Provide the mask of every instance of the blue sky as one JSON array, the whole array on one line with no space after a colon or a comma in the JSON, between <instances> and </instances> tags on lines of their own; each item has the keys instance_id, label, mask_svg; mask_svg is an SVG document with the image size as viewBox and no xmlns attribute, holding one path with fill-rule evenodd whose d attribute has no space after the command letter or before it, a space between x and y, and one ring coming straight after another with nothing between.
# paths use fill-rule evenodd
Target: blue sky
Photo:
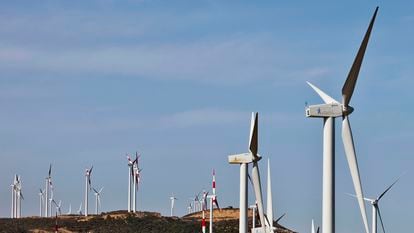
<instances>
[{"instance_id":1,"label":"blue sky","mask_svg":"<svg viewBox=\"0 0 414 233\"><path fill-rule=\"evenodd\" d=\"M275 215L287 213L281 224L300 232L309 232L312 218L321 223L322 133L322 120L304 118L304 102L315 104L322 102L305 82L309 80L339 100L340 91L375 7L381 6L351 104L355 109L351 119L364 190L368 197L377 195L404 171L409 171L380 204L386 228L393 232L406 232L410 227L413 188L410 181L414 178L412 151L413 126L411 108L413 80L414 42L414 4L409 1L388 2L382 1L313 2L241 1L160 1L141 0L105 1L25 1L1 2L0 13L0 216L9 216L10 202L9 186L16 172L22 176L25 197L23 215L38 214L38 188L43 186L49 163L54 165L55 198L62 199L65 213L70 202L75 210L83 198L84 168L94 164L93 182L97 187L105 186L102 197L104 211L126 209L127 173L125 153L142 152L143 181L139 194L139 209L169 214L169 196L173 191L177 196L177 214L185 214L189 198L200 190L210 188L211 169L216 168L219 200L222 206L238 206L238 167L227 163L227 155L246 151L249 131L250 113L257 110L260 114L260 154L271 158ZM339 120L337 126L336 164L337 168L337 233L362 232L363 228L357 202L343 193L354 191L340 136ZM264 162L260 167L265 175Z\"/></svg>"}]
</instances>

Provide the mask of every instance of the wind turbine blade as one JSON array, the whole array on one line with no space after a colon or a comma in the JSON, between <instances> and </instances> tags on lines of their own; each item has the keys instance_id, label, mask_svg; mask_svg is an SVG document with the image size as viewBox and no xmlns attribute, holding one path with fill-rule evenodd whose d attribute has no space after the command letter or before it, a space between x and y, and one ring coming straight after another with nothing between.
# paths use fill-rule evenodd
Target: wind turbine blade
<instances>
[{"instance_id":1,"label":"wind turbine blade","mask_svg":"<svg viewBox=\"0 0 414 233\"><path fill-rule=\"evenodd\" d=\"M252 112L251 123L250 136L249 145L249 149L251 153L252 153L254 157L257 157L258 147L258 113L256 112L257 113Z\"/></svg>"},{"instance_id":2,"label":"wind turbine blade","mask_svg":"<svg viewBox=\"0 0 414 233\"><path fill-rule=\"evenodd\" d=\"M385 229L382 218L379 206L377 205L376 207L379 217L383 231L385 233Z\"/></svg>"},{"instance_id":3,"label":"wind turbine blade","mask_svg":"<svg viewBox=\"0 0 414 233\"><path fill-rule=\"evenodd\" d=\"M217 200L217 196L214 200L214 204L216 205L219 210L220 208L220 207Z\"/></svg>"},{"instance_id":4,"label":"wind turbine blade","mask_svg":"<svg viewBox=\"0 0 414 233\"><path fill-rule=\"evenodd\" d=\"M250 182L253 187L253 182L251 177L250 174L246 174L248 175L248 179Z\"/></svg>"},{"instance_id":5,"label":"wind turbine blade","mask_svg":"<svg viewBox=\"0 0 414 233\"><path fill-rule=\"evenodd\" d=\"M394 185L399 181L400 177L392 183L381 195L376 199L379 200L394 186L392 185Z\"/></svg>"},{"instance_id":6,"label":"wind turbine blade","mask_svg":"<svg viewBox=\"0 0 414 233\"><path fill-rule=\"evenodd\" d=\"M255 161L254 163L253 161L252 176L253 185L254 189L258 207L258 210L260 221L262 223L262 227L264 230L265 225L264 212L263 205L262 194L260 178L259 169L257 161Z\"/></svg>"},{"instance_id":7,"label":"wind turbine blade","mask_svg":"<svg viewBox=\"0 0 414 233\"><path fill-rule=\"evenodd\" d=\"M98 193L100 194L104 188L103 186L99 191Z\"/></svg>"},{"instance_id":8,"label":"wind turbine blade","mask_svg":"<svg viewBox=\"0 0 414 233\"><path fill-rule=\"evenodd\" d=\"M287 214L286 213L282 214L277 220L276 218L276 223L277 223Z\"/></svg>"},{"instance_id":9,"label":"wind turbine blade","mask_svg":"<svg viewBox=\"0 0 414 233\"><path fill-rule=\"evenodd\" d=\"M328 95L320 89L311 83L309 82L306 83L319 95L326 104L335 103L339 104L340 103Z\"/></svg>"},{"instance_id":10,"label":"wind turbine blade","mask_svg":"<svg viewBox=\"0 0 414 233\"><path fill-rule=\"evenodd\" d=\"M366 233L369 233L369 231L366 211L363 192L359 172L357 160L354 145L351 128L349 121L348 116L344 116L343 120L342 129L342 137L346 155L349 167L353 182L356 195L359 205L364 224Z\"/></svg>"},{"instance_id":11,"label":"wind turbine blade","mask_svg":"<svg viewBox=\"0 0 414 233\"><path fill-rule=\"evenodd\" d=\"M267 226L271 226L268 216L265 214L264 215L266 222L265 226L266 225ZM273 220L272 219L272 221L273 221Z\"/></svg>"},{"instance_id":12,"label":"wind turbine blade","mask_svg":"<svg viewBox=\"0 0 414 233\"><path fill-rule=\"evenodd\" d=\"M52 165L53 164L50 164L48 174L49 177L51 177Z\"/></svg>"},{"instance_id":13,"label":"wind turbine blade","mask_svg":"<svg viewBox=\"0 0 414 233\"><path fill-rule=\"evenodd\" d=\"M377 6L373 15L370 23L359 49L352 66L350 70L347 78L342 89L342 93L343 101L344 106L348 106L349 103L351 98L356 84L360 69L368 43L369 39L373 26L378 11L378 7Z\"/></svg>"},{"instance_id":14,"label":"wind turbine blade","mask_svg":"<svg viewBox=\"0 0 414 233\"><path fill-rule=\"evenodd\" d=\"M363 199L366 201L372 202L375 200L367 198L364 197ZM352 197L357 198L357 196L353 194L346 193L347 195Z\"/></svg>"},{"instance_id":15,"label":"wind turbine blade","mask_svg":"<svg viewBox=\"0 0 414 233\"><path fill-rule=\"evenodd\" d=\"M312 226L311 231L312 233L316 233L315 230L314 221L312 218Z\"/></svg>"},{"instance_id":16,"label":"wind turbine blade","mask_svg":"<svg viewBox=\"0 0 414 233\"><path fill-rule=\"evenodd\" d=\"M97 194L99 192L94 188L92 188L95 193Z\"/></svg>"}]
</instances>

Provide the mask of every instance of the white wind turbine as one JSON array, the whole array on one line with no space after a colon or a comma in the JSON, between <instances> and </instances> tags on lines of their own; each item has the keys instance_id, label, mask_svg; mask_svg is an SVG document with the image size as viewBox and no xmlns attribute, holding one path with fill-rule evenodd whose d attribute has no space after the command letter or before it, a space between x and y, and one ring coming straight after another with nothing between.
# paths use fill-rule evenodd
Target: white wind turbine
<instances>
[{"instance_id":1,"label":"white wind turbine","mask_svg":"<svg viewBox=\"0 0 414 233\"><path fill-rule=\"evenodd\" d=\"M258 207L258 211L261 224L262 231L266 231L265 224L265 220L263 206L261 186L259 169L258 165L258 161L262 158L258 153L258 113L252 113L250 133L249 142L249 152L235 155L231 155L227 158L230 164L240 164L240 202L239 233L247 233L247 182L248 174L247 172L249 163L253 163L252 174L252 181L254 189Z\"/></svg>"},{"instance_id":2,"label":"white wind turbine","mask_svg":"<svg viewBox=\"0 0 414 233\"><path fill-rule=\"evenodd\" d=\"M139 158L142 156L137 153L136 151L136 157L133 164L133 211L135 214L136 210L136 206L137 192L141 177L140 176L142 169L139 168Z\"/></svg>"},{"instance_id":3,"label":"white wind turbine","mask_svg":"<svg viewBox=\"0 0 414 233\"><path fill-rule=\"evenodd\" d=\"M82 214L82 203L81 201L78 211L77 209L77 214L81 216Z\"/></svg>"},{"instance_id":4,"label":"white wind turbine","mask_svg":"<svg viewBox=\"0 0 414 233\"><path fill-rule=\"evenodd\" d=\"M17 216L17 197L18 181L18 177L16 174L14 177L13 183L10 185L12 193L11 210L11 218L16 218Z\"/></svg>"},{"instance_id":5,"label":"white wind turbine","mask_svg":"<svg viewBox=\"0 0 414 233\"><path fill-rule=\"evenodd\" d=\"M56 210L56 215L59 215L60 217L61 213L61 208L62 202L60 199L59 204L55 202L57 201L53 200L52 201L52 202L55 206Z\"/></svg>"},{"instance_id":6,"label":"white wind turbine","mask_svg":"<svg viewBox=\"0 0 414 233\"><path fill-rule=\"evenodd\" d=\"M101 205L100 196L103 189L103 186L98 192L94 187L93 189L96 201L95 199L95 214L98 215L99 213L99 208Z\"/></svg>"},{"instance_id":7,"label":"white wind turbine","mask_svg":"<svg viewBox=\"0 0 414 233\"><path fill-rule=\"evenodd\" d=\"M170 216L172 217L174 213L174 208L175 200L176 200L178 199L174 196L173 192L171 198L170 196L171 205L171 209Z\"/></svg>"},{"instance_id":8,"label":"white wind turbine","mask_svg":"<svg viewBox=\"0 0 414 233\"><path fill-rule=\"evenodd\" d=\"M69 209L67 213L67 215L71 215L72 213L71 204L69 204Z\"/></svg>"},{"instance_id":9,"label":"white wind turbine","mask_svg":"<svg viewBox=\"0 0 414 233\"><path fill-rule=\"evenodd\" d=\"M54 200L54 194L53 189L49 190L51 191L51 196L48 201L49 203L49 208L50 206L49 213L51 218L52 216L52 204Z\"/></svg>"},{"instance_id":10,"label":"white wind turbine","mask_svg":"<svg viewBox=\"0 0 414 233\"><path fill-rule=\"evenodd\" d=\"M319 226L316 231L315 227L314 222L314 221L312 218L312 222L311 233L319 233Z\"/></svg>"},{"instance_id":11,"label":"white wind turbine","mask_svg":"<svg viewBox=\"0 0 414 233\"><path fill-rule=\"evenodd\" d=\"M39 217L42 217L43 210L44 196L44 192L40 187L39 191L38 196L39 194Z\"/></svg>"},{"instance_id":12,"label":"white wind turbine","mask_svg":"<svg viewBox=\"0 0 414 233\"><path fill-rule=\"evenodd\" d=\"M51 207L49 200L49 191L52 192L51 188L52 189L53 188L51 179L52 165L51 163L49 167L48 176L46 177L45 192L45 203L44 201L45 209L44 207L45 213L45 217L49 217L49 211Z\"/></svg>"},{"instance_id":13,"label":"white wind turbine","mask_svg":"<svg viewBox=\"0 0 414 233\"><path fill-rule=\"evenodd\" d=\"M192 199L191 197L190 201L191 200L187 208L187 213L190 214L192 213L192 202L191 204Z\"/></svg>"},{"instance_id":14,"label":"white wind turbine","mask_svg":"<svg viewBox=\"0 0 414 233\"><path fill-rule=\"evenodd\" d=\"M133 166L135 162L136 161L132 161L129 155L127 153L128 167L128 212L131 212L132 207L131 209L132 204L131 199L131 184L132 180L131 177L132 177L134 172L133 170Z\"/></svg>"},{"instance_id":15,"label":"white wind turbine","mask_svg":"<svg viewBox=\"0 0 414 233\"><path fill-rule=\"evenodd\" d=\"M86 169L85 174L85 206L85 211L84 215L87 216L88 216L88 192L91 188L91 176L90 178L92 171L93 167L92 165L90 169Z\"/></svg>"},{"instance_id":16,"label":"white wind turbine","mask_svg":"<svg viewBox=\"0 0 414 233\"><path fill-rule=\"evenodd\" d=\"M318 94L326 104L315 105L306 107L306 117L315 117L324 119L323 136L323 182L322 233L331 233L335 232L335 223L334 219L335 213L334 193L335 181L335 168L334 164L335 158L334 156L335 152L334 144L335 140L334 121L336 117L342 117L342 136L344 147L354 186L355 191L358 197L358 201L366 233L369 233L366 211L363 197L363 193L358 166L349 118L354 109L349 105L356 83L367 45L377 13L378 9L377 6L368 28L342 90L342 103L340 103L328 95L312 84L308 83Z\"/></svg>"},{"instance_id":17,"label":"white wind turbine","mask_svg":"<svg viewBox=\"0 0 414 233\"><path fill-rule=\"evenodd\" d=\"M21 212L22 208L21 205L21 201L25 199L24 198L22 192L22 188L21 177L19 176L15 176L17 177L16 190L15 188L16 201L16 205L15 210L16 214L16 218L20 218L21 216Z\"/></svg>"},{"instance_id":18,"label":"white wind turbine","mask_svg":"<svg viewBox=\"0 0 414 233\"><path fill-rule=\"evenodd\" d=\"M400 178L399 178L393 182L384 192L380 194L377 198L373 199L365 198L364 196L364 200L369 202L372 206L372 233L377 233L377 217L379 216L383 232L385 233L385 229L382 218L379 206L379 202L384 195L398 182ZM357 197L356 195L349 194L352 195L350 196Z\"/></svg>"}]
</instances>

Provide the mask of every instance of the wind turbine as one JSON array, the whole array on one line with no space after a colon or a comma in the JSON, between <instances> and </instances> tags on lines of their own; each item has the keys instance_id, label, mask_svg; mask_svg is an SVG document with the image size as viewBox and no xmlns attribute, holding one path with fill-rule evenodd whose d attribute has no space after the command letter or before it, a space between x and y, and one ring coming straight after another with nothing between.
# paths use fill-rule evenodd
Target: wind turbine
<instances>
[{"instance_id":1,"label":"wind turbine","mask_svg":"<svg viewBox=\"0 0 414 233\"><path fill-rule=\"evenodd\" d=\"M171 211L170 215L172 218L174 211L173 212L174 209L175 200L176 200L178 199L174 196L173 192L171 198L170 196L171 204Z\"/></svg>"},{"instance_id":2,"label":"wind turbine","mask_svg":"<svg viewBox=\"0 0 414 233\"><path fill-rule=\"evenodd\" d=\"M311 232L314 233L319 233L319 226L316 231L315 229L314 221L312 218L312 225Z\"/></svg>"},{"instance_id":3,"label":"wind turbine","mask_svg":"<svg viewBox=\"0 0 414 233\"><path fill-rule=\"evenodd\" d=\"M390 186L386 188L384 192L381 193L377 198L373 199L365 198L364 196L364 200L367 201L371 204L372 208L372 233L377 233L377 217L379 216L383 232L385 233L385 229L382 218L379 206L379 202L384 195L398 182L400 178L399 178L393 182ZM352 195L350 196L357 197L356 195L349 194Z\"/></svg>"},{"instance_id":4,"label":"wind turbine","mask_svg":"<svg viewBox=\"0 0 414 233\"><path fill-rule=\"evenodd\" d=\"M249 142L249 152L235 155L231 155L227 158L230 164L240 164L240 202L239 233L247 233L247 180L248 174L247 172L249 163L253 163L252 174L252 181L258 206L258 211L261 224L262 231L265 231L265 220L263 206L261 186L258 162L262 157L258 154L258 113L252 113L250 133Z\"/></svg>"},{"instance_id":5,"label":"wind turbine","mask_svg":"<svg viewBox=\"0 0 414 233\"><path fill-rule=\"evenodd\" d=\"M192 212L192 201L191 203L192 199L191 197L190 201L191 200L187 208L188 214L191 214Z\"/></svg>"},{"instance_id":6,"label":"wind turbine","mask_svg":"<svg viewBox=\"0 0 414 233\"><path fill-rule=\"evenodd\" d=\"M71 215L72 213L71 204L69 204L69 209L67 213L67 215Z\"/></svg>"},{"instance_id":7,"label":"wind turbine","mask_svg":"<svg viewBox=\"0 0 414 233\"><path fill-rule=\"evenodd\" d=\"M50 191L48 190L53 188L51 180L52 166L52 164L51 163L49 167L48 176L46 177L45 192L45 209L44 207L45 213L45 217L49 217L49 207L51 207L49 201L48 203L49 195L48 197L49 192Z\"/></svg>"},{"instance_id":8,"label":"wind turbine","mask_svg":"<svg viewBox=\"0 0 414 233\"><path fill-rule=\"evenodd\" d=\"M128 167L128 212L131 212L131 205L132 207L131 198L131 178L133 175L133 170L134 160L133 162L128 154L127 153Z\"/></svg>"},{"instance_id":9,"label":"wind turbine","mask_svg":"<svg viewBox=\"0 0 414 233\"><path fill-rule=\"evenodd\" d=\"M15 176L17 177L15 189L16 201L16 208L15 206L16 217L19 218L21 217L21 200L25 200L24 199L22 192L22 188L21 177L19 176Z\"/></svg>"},{"instance_id":10,"label":"wind turbine","mask_svg":"<svg viewBox=\"0 0 414 233\"><path fill-rule=\"evenodd\" d=\"M100 195L103 189L103 186L98 192L94 187L93 190L96 198L95 205L96 203L95 214L98 215L99 211L98 212L100 205L101 207Z\"/></svg>"},{"instance_id":11,"label":"wind turbine","mask_svg":"<svg viewBox=\"0 0 414 233\"><path fill-rule=\"evenodd\" d=\"M77 211L78 215L80 215L81 217L82 213L82 201L81 203L78 210Z\"/></svg>"},{"instance_id":12,"label":"wind turbine","mask_svg":"<svg viewBox=\"0 0 414 233\"><path fill-rule=\"evenodd\" d=\"M52 201L56 208L56 215L57 213L60 217L61 213L61 209L62 201L60 200L58 205L55 200L52 200Z\"/></svg>"},{"instance_id":13,"label":"wind turbine","mask_svg":"<svg viewBox=\"0 0 414 233\"><path fill-rule=\"evenodd\" d=\"M133 164L133 211L135 214L136 210L136 196L138 188L138 187L140 180L140 171L141 173L142 169L140 169L138 165L139 159L141 155L138 154L138 152L136 152L136 157Z\"/></svg>"},{"instance_id":14,"label":"wind turbine","mask_svg":"<svg viewBox=\"0 0 414 233\"><path fill-rule=\"evenodd\" d=\"M49 190L51 191L51 196L48 201L49 203L50 211L49 212L51 218L52 216L52 203L54 200L53 196L54 194L53 189Z\"/></svg>"},{"instance_id":15,"label":"wind turbine","mask_svg":"<svg viewBox=\"0 0 414 233\"><path fill-rule=\"evenodd\" d=\"M334 144L335 140L334 123L336 117L342 117L342 137L346 155L355 190L358 197L358 201L366 233L369 233L366 211L363 197L363 193L358 166L349 118L354 109L349 105L356 83L367 45L377 13L378 6L373 15L368 28L346 80L342 89L342 103L340 103L325 93L315 86L308 82L308 83L317 93L323 100L326 104L308 106L306 110L306 117L324 118L323 137L323 182L322 231L324 233L331 233L335 232L335 205L334 201L335 173L334 158L335 151Z\"/></svg>"},{"instance_id":16,"label":"wind turbine","mask_svg":"<svg viewBox=\"0 0 414 233\"><path fill-rule=\"evenodd\" d=\"M193 202L193 212L200 211L201 211L202 208L200 208L201 204L200 206L200 201L199 197L201 193L201 191L196 195L195 196Z\"/></svg>"},{"instance_id":17,"label":"wind turbine","mask_svg":"<svg viewBox=\"0 0 414 233\"><path fill-rule=\"evenodd\" d=\"M39 194L39 216L42 217L43 210L44 194L43 190L40 187L39 191L40 189L38 196Z\"/></svg>"},{"instance_id":18,"label":"wind turbine","mask_svg":"<svg viewBox=\"0 0 414 233\"><path fill-rule=\"evenodd\" d=\"M90 188L91 190L91 178L90 178L92 171L93 167L92 165L90 169L86 169L85 174L85 211L84 215L87 216L88 216L88 192Z\"/></svg>"},{"instance_id":19,"label":"wind turbine","mask_svg":"<svg viewBox=\"0 0 414 233\"><path fill-rule=\"evenodd\" d=\"M18 182L18 178L17 173L14 177L14 179L12 185L10 185L12 193L11 210L11 218L16 218L17 216L17 196Z\"/></svg>"}]
</instances>

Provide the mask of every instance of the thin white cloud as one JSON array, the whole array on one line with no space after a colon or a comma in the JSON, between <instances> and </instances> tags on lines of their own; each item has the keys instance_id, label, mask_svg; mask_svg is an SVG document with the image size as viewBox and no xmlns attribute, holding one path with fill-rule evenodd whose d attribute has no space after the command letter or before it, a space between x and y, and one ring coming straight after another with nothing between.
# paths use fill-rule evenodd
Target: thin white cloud
<instances>
[{"instance_id":1,"label":"thin white cloud","mask_svg":"<svg viewBox=\"0 0 414 233\"><path fill-rule=\"evenodd\" d=\"M158 127L166 129L171 128L182 128L195 127L217 125L237 124L247 120L250 113L239 111L226 110L211 108L205 108L203 109L197 109L174 113L166 116L162 116L159 120L159 124L157 124Z\"/></svg>"},{"instance_id":2,"label":"thin white cloud","mask_svg":"<svg viewBox=\"0 0 414 233\"><path fill-rule=\"evenodd\" d=\"M54 50L41 50L17 48L0 48L1 68L17 72L21 70L70 74L90 73L98 75L123 75L149 78L166 79L197 80L205 82L245 82L251 80L273 77L277 74L276 60L280 58L272 55L270 51L266 51L266 45L260 45L257 41L229 40L225 41L185 44L180 45L172 44L123 47L110 47L99 49L94 48L64 49L58 51Z\"/></svg>"}]
</instances>

